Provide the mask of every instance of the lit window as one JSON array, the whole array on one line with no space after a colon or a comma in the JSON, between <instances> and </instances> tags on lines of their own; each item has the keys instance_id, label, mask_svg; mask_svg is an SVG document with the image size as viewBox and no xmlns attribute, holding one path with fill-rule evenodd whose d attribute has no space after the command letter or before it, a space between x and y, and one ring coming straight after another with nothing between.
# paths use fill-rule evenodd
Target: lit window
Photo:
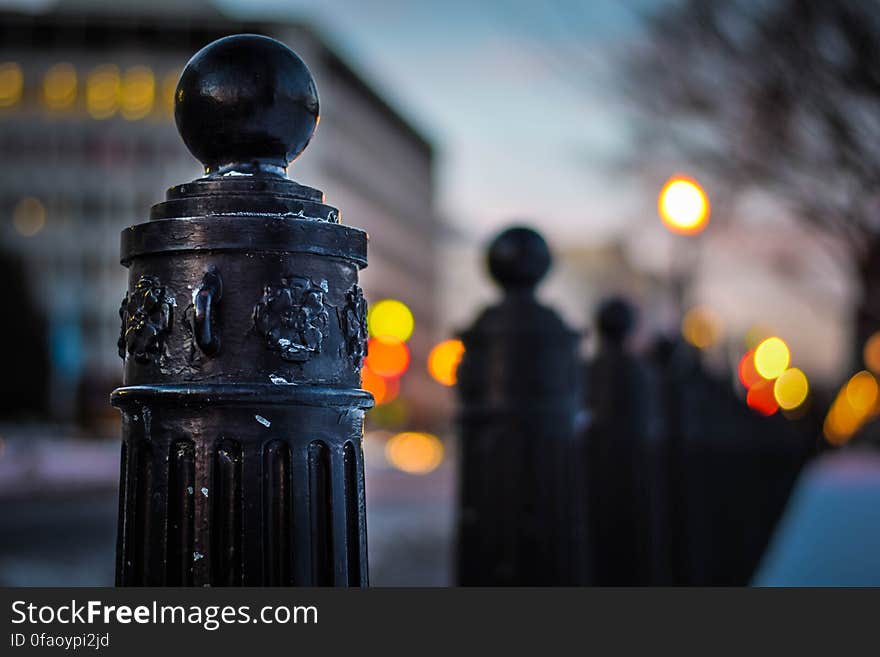
<instances>
[{"instance_id":1,"label":"lit window","mask_svg":"<svg viewBox=\"0 0 880 657\"><path fill-rule=\"evenodd\" d=\"M119 69L114 65L102 65L94 69L89 75L86 86L86 103L89 114L96 119L106 119L111 117L117 112L119 107L121 83Z\"/></svg>"},{"instance_id":2,"label":"lit window","mask_svg":"<svg viewBox=\"0 0 880 657\"><path fill-rule=\"evenodd\" d=\"M32 197L23 197L16 205L13 211L13 225L16 231L23 237L32 237L38 233L44 228L46 221L46 210L44 205L39 199Z\"/></svg>"},{"instance_id":3,"label":"lit window","mask_svg":"<svg viewBox=\"0 0 880 657\"><path fill-rule=\"evenodd\" d=\"M43 79L43 102L48 109L54 111L60 111L68 109L74 105L77 95L77 75L76 70L70 63L58 63L49 68L46 72Z\"/></svg>"},{"instance_id":4,"label":"lit window","mask_svg":"<svg viewBox=\"0 0 880 657\"><path fill-rule=\"evenodd\" d=\"M21 100L24 80L21 68L17 63L11 62L0 63L0 107L11 107L16 105Z\"/></svg>"},{"instance_id":5,"label":"lit window","mask_svg":"<svg viewBox=\"0 0 880 657\"><path fill-rule=\"evenodd\" d=\"M141 119L148 115L152 110L155 98L155 80L152 70L144 66L136 66L127 70L121 82L121 112L124 118L132 121Z\"/></svg>"}]
</instances>

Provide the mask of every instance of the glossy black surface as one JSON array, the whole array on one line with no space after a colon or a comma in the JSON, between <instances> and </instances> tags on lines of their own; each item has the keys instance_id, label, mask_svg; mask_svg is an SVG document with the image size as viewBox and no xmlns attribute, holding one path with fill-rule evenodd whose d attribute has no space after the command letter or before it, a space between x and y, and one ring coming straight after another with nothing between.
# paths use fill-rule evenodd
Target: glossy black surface
<instances>
[{"instance_id":1,"label":"glossy black surface","mask_svg":"<svg viewBox=\"0 0 880 657\"><path fill-rule=\"evenodd\" d=\"M193 155L203 163L209 173L233 171L243 172L261 169L278 173L303 152L311 138L319 120L319 102L315 84L309 69L293 51L278 41L261 35L235 35L217 40L199 51L188 63L177 86L175 98L175 119L183 140Z\"/></svg>"},{"instance_id":2,"label":"glossy black surface","mask_svg":"<svg viewBox=\"0 0 880 657\"><path fill-rule=\"evenodd\" d=\"M339 210L323 203L323 192L288 180L284 167L305 148L317 122L318 104L313 80L301 60L283 44L265 37L242 35L221 39L199 52L184 70L178 90L176 116L183 141L210 171L202 178L171 187L165 201L153 206L149 220L123 230L121 261L129 270L129 289L120 308L119 354L124 360L123 386L110 399L124 414L116 581L119 585L248 586L364 586L368 583L362 438L365 410L372 405L372 396L359 388L366 339L366 309L357 274L366 264L366 233L339 223Z\"/></svg>"}]
</instances>

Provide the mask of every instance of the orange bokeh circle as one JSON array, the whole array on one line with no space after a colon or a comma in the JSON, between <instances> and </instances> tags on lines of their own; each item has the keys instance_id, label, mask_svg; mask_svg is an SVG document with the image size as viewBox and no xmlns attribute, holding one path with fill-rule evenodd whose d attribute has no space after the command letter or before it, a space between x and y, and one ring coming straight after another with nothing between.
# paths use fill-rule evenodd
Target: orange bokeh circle
<instances>
[{"instance_id":1,"label":"orange bokeh circle","mask_svg":"<svg viewBox=\"0 0 880 657\"><path fill-rule=\"evenodd\" d=\"M368 340L368 354L364 363L376 374L385 378L396 378L400 376L407 370L410 360L409 350L405 343L399 340L387 337L375 337Z\"/></svg>"}]
</instances>

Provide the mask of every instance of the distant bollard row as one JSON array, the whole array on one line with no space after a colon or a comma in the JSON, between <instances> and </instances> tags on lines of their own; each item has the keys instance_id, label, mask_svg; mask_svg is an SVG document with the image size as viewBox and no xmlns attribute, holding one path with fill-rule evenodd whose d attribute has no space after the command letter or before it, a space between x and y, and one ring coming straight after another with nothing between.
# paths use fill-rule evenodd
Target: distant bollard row
<instances>
[{"instance_id":1,"label":"distant bollard row","mask_svg":"<svg viewBox=\"0 0 880 657\"><path fill-rule=\"evenodd\" d=\"M812 438L799 432L793 423L778 415L767 418L751 410L736 396L731 381L714 377L701 366L697 353L682 341L660 343L655 352L653 393L659 401L657 429L644 440L650 447L636 455L640 466L650 472L647 502L654 529L650 532L652 564L650 583L686 585L747 585L764 552L802 466L816 451Z\"/></svg>"},{"instance_id":2,"label":"distant bollard row","mask_svg":"<svg viewBox=\"0 0 880 657\"><path fill-rule=\"evenodd\" d=\"M504 291L500 303L485 310L462 337L466 350L459 369L461 461L458 536L458 583L464 585L747 585L769 540L795 480L815 446L782 417L759 417L738 399L730 382L715 378L702 367L697 351L679 339L658 338L649 355L636 356L626 341L636 322L635 309L624 299L610 298L596 310L596 354L589 363L579 363L578 338L553 311L536 302L533 290L551 262L544 239L525 227L503 232L488 249L489 270Z\"/></svg>"},{"instance_id":3,"label":"distant bollard row","mask_svg":"<svg viewBox=\"0 0 880 657\"><path fill-rule=\"evenodd\" d=\"M485 310L461 337L465 350L458 371L458 388L461 399L460 419L461 446L458 578L463 585L556 585L587 582L588 563L585 538L584 496L578 492L581 449L577 421L581 400L580 370L577 360L579 337L551 310L537 302L534 289L550 267L550 254L544 239L531 229L516 227L499 234L488 250L488 263L491 275L503 290L500 303Z\"/></svg>"}]
</instances>

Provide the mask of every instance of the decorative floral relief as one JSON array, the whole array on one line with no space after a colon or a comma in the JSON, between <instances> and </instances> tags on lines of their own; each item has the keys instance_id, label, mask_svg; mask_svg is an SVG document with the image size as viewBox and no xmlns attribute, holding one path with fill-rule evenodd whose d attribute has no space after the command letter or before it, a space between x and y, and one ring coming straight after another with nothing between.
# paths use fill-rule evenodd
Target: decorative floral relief
<instances>
[{"instance_id":1,"label":"decorative floral relief","mask_svg":"<svg viewBox=\"0 0 880 657\"><path fill-rule=\"evenodd\" d=\"M346 338L347 354L352 363L357 369L361 368L366 355L367 339L367 327L366 323L367 313L367 303L361 288L355 284L346 292L346 303L340 319L340 323Z\"/></svg>"},{"instance_id":2,"label":"decorative floral relief","mask_svg":"<svg viewBox=\"0 0 880 657\"><path fill-rule=\"evenodd\" d=\"M118 347L120 357L125 358L128 353L138 362L143 363L155 362L163 352L164 340L171 327L173 299L167 296L166 289L155 276L142 275L131 292L126 294L122 302L119 313L122 321Z\"/></svg>"},{"instance_id":3,"label":"decorative floral relief","mask_svg":"<svg viewBox=\"0 0 880 657\"><path fill-rule=\"evenodd\" d=\"M284 277L279 285L266 285L262 299L254 307L253 320L255 329L264 338L269 349L279 351L282 358L287 361L300 362L308 360L312 355L320 353L327 334L329 316L324 304L328 288L326 280L317 286L305 277Z\"/></svg>"}]
</instances>

